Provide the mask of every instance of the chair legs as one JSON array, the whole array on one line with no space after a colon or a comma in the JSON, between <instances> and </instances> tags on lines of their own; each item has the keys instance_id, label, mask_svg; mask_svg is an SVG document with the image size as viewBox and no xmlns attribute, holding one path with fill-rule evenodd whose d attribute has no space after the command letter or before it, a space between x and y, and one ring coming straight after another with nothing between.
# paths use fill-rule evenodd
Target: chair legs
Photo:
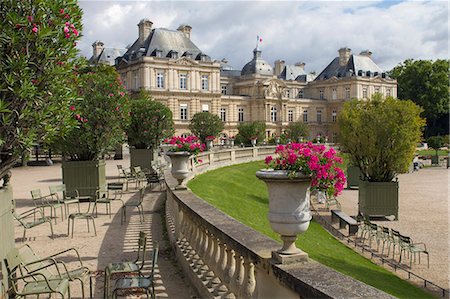
<instances>
[{"instance_id":1,"label":"chair legs","mask_svg":"<svg viewBox=\"0 0 450 299\"><path fill-rule=\"evenodd\" d=\"M85 215L82 217L78 217L78 218L82 218L86 219L87 223L88 232L90 232L89 220L92 220L93 227L95 236L97 236L96 230L94 217L91 215ZM74 226L75 219L77 218L77 217L71 217L71 215L69 215L68 220L68 227L67 234L69 237L70 233L70 220L72 220L72 231L71 238L73 238Z\"/></svg>"}]
</instances>

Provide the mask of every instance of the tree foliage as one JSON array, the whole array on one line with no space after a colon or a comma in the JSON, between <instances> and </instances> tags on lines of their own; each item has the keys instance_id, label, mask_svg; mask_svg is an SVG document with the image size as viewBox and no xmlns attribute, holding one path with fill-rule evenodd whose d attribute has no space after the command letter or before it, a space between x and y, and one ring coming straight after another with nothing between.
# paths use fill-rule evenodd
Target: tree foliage
<instances>
[{"instance_id":1,"label":"tree foliage","mask_svg":"<svg viewBox=\"0 0 450 299\"><path fill-rule=\"evenodd\" d=\"M224 129L224 125L222 121L219 116L208 112L199 112L194 115L189 125L189 130L203 142L206 142L206 137L211 136L217 137L220 132Z\"/></svg>"},{"instance_id":2,"label":"tree foliage","mask_svg":"<svg viewBox=\"0 0 450 299\"><path fill-rule=\"evenodd\" d=\"M435 150L436 152L436 156L438 156L438 152L440 148L444 146L444 139L440 136L432 136L427 139L428 148L429 147Z\"/></svg>"},{"instance_id":3,"label":"tree foliage","mask_svg":"<svg viewBox=\"0 0 450 299\"><path fill-rule=\"evenodd\" d=\"M344 151L348 152L352 164L360 168L365 180L376 182L388 182L393 180L397 174L406 172L413 158L416 146L420 139L425 120L420 117L421 108L411 101L401 101L390 97L383 99L380 94L375 94L370 101L353 100L345 103L342 111L338 119L338 123L340 131L340 141Z\"/></svg>"},{"instance_id":4,"label":"tree foliage","mask_svg":"<svg viewBox=\"0 0 450 299\"><path fill-rule=\"evenodd\" d=\"M285 131L286 138L290 139L294 142L298 142L299 138L301 137L306 138L309 134L309 127L306 123L300 122L290 122Z\"/></svg>"},{"instance_id":5,"label":"tree foliage","mask_svg":"<svg viewBox=\"0 0 450 299\"><path fill-rule=\"evenodd\" d=\"M138 149L152 149L157 148L162 140L171 136L174 134L174 126L172 118L172 112L168 107L161 103L154 101L151 97L150 93L142 90L131 102L130 123L127 128L128 144Z\"/></svg>"},{"instance_id":6,"label":"tree foliage","mask_svg":"<svg viewBox=\"0 0 450 299\"><path fill-rule=\"evenodd\" d=\"M128 97L116 71L112 66L104 65L87 66L85 61L85 65L80 66L78 70L78 75L74 83L77 87L77 93L79 98L78 102L69 108L75 113L74 118L77 122L77 126L73 128L63 137L59 141L54 143L54 147L58 148L67 156L72 160L95 160L101 158L108 150L112 149L124 139L124 131L128 122L129 112Z\"/></svg>"},{"instance_id":7,"label":"tree foliage","mask_svg":"<svg viewBox=\"0 0 450 299\"><path fill-rule=\"evenodd\" d=\"M441 134L448 134L449 96L449 60L438 60L434 61L426 60L416 60L408 59L390 71L390 76L398 80L398 98L403 100L410 99L424 109L422 114L427 120L427 126L425 132L426 136Z\"/></svg>"},{"instance_id":8,"label":"tree foliage","mask_svg":"<svg viewBox=\"0 0 450 299\"><path fill-rule=\"evenodd\" d=\"M242 144L250 145L252 139L257 138L258 143L263 141L265 137L266 124L263 122L259 121L255 121L253 122L243 122L238 125L238 129L239 133L236 137L236 142L239 143L244 143Z\"/></svg>"},{"instance_id":9,"label":"tree foliage","mask_svg":"<svg viewBox=\"0 0 450 299\"><path fill-rule=\"evenodd\" d=\"M59 136L74 125L72 114L69 107L75 98L75 94L69 83L73 74L73 61L77 53L75 46L82 28L81 18L82 12L75 0L45 0L25 1L5 0L0 2L0 146L0 179L4 176L26 150L30 148L33 142L40 141L47 142Z\"/></svg>"}]
</instances>

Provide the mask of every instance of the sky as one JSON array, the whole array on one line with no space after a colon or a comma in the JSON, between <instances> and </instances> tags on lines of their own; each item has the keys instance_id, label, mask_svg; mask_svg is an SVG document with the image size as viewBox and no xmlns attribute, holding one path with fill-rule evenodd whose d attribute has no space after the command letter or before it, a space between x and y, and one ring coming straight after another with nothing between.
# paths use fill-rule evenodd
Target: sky
<instances>
[{"instance_id":1,"label":"sky","mask_svg":"<svg viewBox=\"0 0 450 299\"><path fill-rule=\"evenodd\" d=\"M106 47L124 48L136 41L138 34L137 25L141 19L146 18L153 22L153 28L164 28L176 30L181 23L192 26L191 39L200 49L214 60L226 58L235 69L241 69L252 57L258 35L263 39L259 46L263 59L273 65L275 60L282 59L288 64L300 62L306 63L306 71L320 73L338 54L338 48L349 47L355 55L364 50L369 50L373 53L372 58L385 72L407 59L449 59L449 5L447 0L415 1L228 1L86 1L80 0L79 4L83 10L83 36L78 44L81 54L89 58L92 54L92 43L97 40L103 41Z\"/></svg>"}]
</instances>

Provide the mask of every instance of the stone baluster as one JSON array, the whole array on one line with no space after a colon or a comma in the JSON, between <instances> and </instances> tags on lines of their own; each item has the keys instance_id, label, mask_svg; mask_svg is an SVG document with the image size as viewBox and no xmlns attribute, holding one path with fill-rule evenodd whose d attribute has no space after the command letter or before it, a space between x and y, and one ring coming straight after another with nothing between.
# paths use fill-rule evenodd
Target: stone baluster
<instances>
[{"instance_id":1,"label":"stone baluster","mask_svg":"<svg viewBox=\"0 0 450 299\"><path fill-rule=\"evenodd\" d=\"M255 267L253 263L248 259L244 259L244 268L245 270L244 279L241 290L240 291L240 296L238 297L247 298L254 298L254 294L256 285L255 274Z\"/></svg>"},{"instance_id":2,"label":"stone baluster","mask_svg":"<svg viewBox=\"0 0 450 299\"><path fill-rule=\"evenodd\" d=\"M235 271L233 277L231 278L230 285L230 291L237 297L239 297L239 292L242 287L242 285L244 278L244 272L243 257L236 252L235 253Z\"/></svg>"},{"instance_id":3,"label":"stone baluster","mask_svg":"<svg viewBox=\"0 0 450 299\"><path fill-rule=\"evenodd\" d=\"M202 230L200 226L196 226L196 235L195 248L196 254L194 257L195 259L193 263L193 267L195 272L198 272L201 266L203 266L203 262L201 256L202 256L203 236Z\"/></svg>"},{"instance_id":4,"label":"stone baluster","mask_svg":"<svg viewBox=\"0 0 450 299\"><path fill-rule=\"evenodd\" d=\"M220 268L219 260L220 256L220 252L219 239L218 239L213 235L210 236L210 237L212 241L212 253L210 261L208 265L213 273L213 278L210 280L209 285L211 287L217 292L217 288L221 282L217 274Z\"/></svg>"},{"instance_id":5,"label":"stone baluster","mask_svg":"<svg viewBox=\"0 0 450 299\"><path fill-rule=\"evenodd\" d=\"M186 241L184 245L184 250L182 251L186 254L185 255L187 259L192 253L192 248L191 244L192 240L192 234L193 226L192 219L185 214L186 218L185 224L186 226L185 233L185 237Z\"/></svg>"},{"instance_id":6,"label":"stone baluster","mask_svg":"<svg viewBox=\"0 0 450 299\"><path fill-rule=\"evenodd\" d=\"M219 243L218 244L218 256L217 261L216 276L220 277L221 284L216 288L216 292L218 296L222 297L228 293L228 289L224 282L224 280L226 273L227 259L227 255L226 251L227 245L218 239Z\"/></svg>"},{"instance_id":7,"label":"stone baluster","mask_svg":"<svg viewBox=\"0 0 450 299\"><path fill-rule=\"evenodd\" d=\"M233 278L235 271L235 254L233 249L229 248L226 249L227 257L227 263L225 269L226 272L223 278L223 280L229 290L230 290L230 283L232 278Z\"/></svg>"},{"instance_id":8,"label":"stone baluster","mask_svg":"<svg viewBox=\"0 0 450 299\"><path fill-rule=\"evenodd\" d=\"M205 280L206 282L206 273L209 269L207 265L208 243L208 235L206 230L202 230L202 240L201 253L199 253L199 255L202 261L202 265L199 270L202 275L202 280Z\"/></svg>"},{"instance_id":9,"label":"stone baluster","mask_svg":"<svg viewBox=\"0 0 450 299\"><path fill-rule=\"evenodd\" d=\"M208 271L206 274L206 278L211 281L214 276L211 266L213 263L214 245L213 236L208 232L206 235L208 243L207 252L206 250L205 259L205 263L208 267Z\"/></svg>"},{"instance_id":10,"label":"stone baluster","mask_svg":"<svg viewBox=\"0 0 450 299\"><path fill-rule=\"evenodd\" d=\"M184 234L185 232L185 225L184 212L180 209L178 213L178 236L177 243L179 244L180 248L183 248L183 246L186 241Z\"/></svg>"}]
</instances>

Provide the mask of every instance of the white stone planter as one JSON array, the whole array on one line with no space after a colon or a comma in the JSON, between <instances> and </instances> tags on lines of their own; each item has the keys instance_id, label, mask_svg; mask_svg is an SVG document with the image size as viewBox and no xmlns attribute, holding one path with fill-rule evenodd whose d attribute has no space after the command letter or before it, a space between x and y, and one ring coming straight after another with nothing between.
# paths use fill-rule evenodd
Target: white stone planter
<instances>
[{"instance_id":1,"label":"white stone planter","mask_svg":"<svg viewBox=\"0 0 450 299\"><path fill-rule=\"evenodd\" d=\"M255 147L257 143L257 139L251 139L251 143L253 147Z\"/></svg>"},{"instance_id":2,"label":"white stone planter","mask_svg":"<svg viewBox=\"0 0 450 299\"><path fill-rule=\"evenodd\" d=\"M232 139L229 139L229 145L231 148L234 147L234 141L236 140Z\"/></svg>"},{"instance_id":3,"label":"white stone planter","mask_svg":"<svg viewBox=\"0 0 450 299\"><path fill-rule=\"evenodd\" d=\"M206 146L208 150L211 150L213 147L213 140L206 140Z\"/></svg>"},{"instance_id":4,"label":"white stone planter","mask_svg":"<svg viewBox=\"0 0 450 299\"><path fill-rule=\"evenodd\" d=\"M305 232L308 229L311 218L310 207L310 191L311 177L299 173L292 178L288 178L288 172L283 170L261 170L256 172L256 176L267 184L269 196L269 209L268 218L273 230L278 233L283 241L283 247L276 252L283 256L295 255L308 256L296 247L295 243L298 234Z\"/></svg>"},{"instance_id":5,"label":"white stone planter","mask_svg":"<svg viewBox=\"0 0 450 299\"><path fill-rule=\"evenodd\" d=\"M170 157L172 166L171 171L172 176L178 181L178 185L174 188L177 189L187 189L183 182L189 175L190 171L188 167L189 165L189 157L192 155L188 152L167 152L166 155Z\"/></svg>"}]
</instances>

